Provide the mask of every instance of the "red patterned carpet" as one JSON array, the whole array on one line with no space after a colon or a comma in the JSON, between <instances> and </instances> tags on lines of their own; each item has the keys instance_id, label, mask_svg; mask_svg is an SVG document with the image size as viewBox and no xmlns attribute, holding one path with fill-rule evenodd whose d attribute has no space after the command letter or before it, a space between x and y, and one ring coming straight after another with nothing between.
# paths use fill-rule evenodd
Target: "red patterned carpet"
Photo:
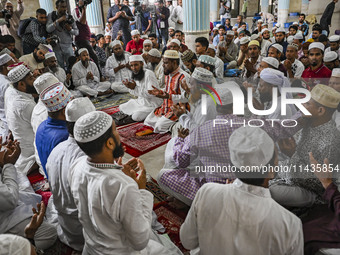
<instances>
[{"instance_id":1,"label":"red patterned carpet","mask_svg":"<svg viewBox=\"0 0 340 255\"><path fill-rule=\"evenodd\" d=\"M112 115L117 112L119 111L119 106L114 106L110 107L100 110L110 115Z\"/></svg>"}]
</instances>

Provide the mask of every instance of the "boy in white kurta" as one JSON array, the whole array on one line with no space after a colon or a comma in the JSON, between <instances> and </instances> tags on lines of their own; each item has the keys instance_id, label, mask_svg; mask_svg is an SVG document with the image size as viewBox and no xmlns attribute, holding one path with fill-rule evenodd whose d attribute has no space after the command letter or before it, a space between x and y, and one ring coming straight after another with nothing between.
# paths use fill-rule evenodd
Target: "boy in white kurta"
<instances>
[{"instance_id":1,"label":"boy in white kurta","mask_svg":"<svg viewBox=\"0 0 340 255\"><path fill-rule=\"evenodd\" d=\"M111 116L101 111L97 111L86 114L78 119L74 128L74 136L79 146L87 155L78 159L71 168L69 174L69 182L74 199L79 212L79 219L82 224L85 243L83 254L117 254L121 255L128 254L182 254L172 245L173 251L166 249L161 243L154 241L158 237L151 230L153 199L152 194L146 190L146 174L143 164L139 159L133 158L125 165L117 165L114 161L123 156L124 152L117 130ZM136 170L141 172L136 178Z\"/></svg>"},{"instance_id":2,"label":"boy in white kurta","mask_svg":"<svg viewBox=\"0 0 340 255\"><path fill-rule=\"evenodd\" d=\"M153 110L161 105L162 99L153 96L148 93L148 90L152 90L154 88L152 86L159 88L157 79L155 75L152 71L143 69L144 65L143 57L140 55L134 55L130 57L130 64L133 74L133 81L123 81L123 83L129 90L130 94L139 97L136 99L131 99L127 102L119 106L120 111L121 111L125 114L130 115L134 121L141 121L145 119Z\"/></svg>"}]
</instances>

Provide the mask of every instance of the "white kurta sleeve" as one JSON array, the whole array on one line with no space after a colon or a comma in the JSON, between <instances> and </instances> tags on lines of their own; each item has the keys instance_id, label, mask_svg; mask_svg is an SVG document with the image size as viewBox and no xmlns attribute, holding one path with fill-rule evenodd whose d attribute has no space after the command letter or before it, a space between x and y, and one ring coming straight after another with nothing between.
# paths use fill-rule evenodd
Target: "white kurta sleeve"
<instances>
[{"instance_id":1,"label":"white kurta sleeve","mask_svg":"<svg viewBox=\"0 0 340 255\"><path fill-rule=\"evenodd\" d=\"M297 230L290 233L296 233L296 236L291 239L292 240L292 244L290 249L285 253L287 254L296 255L303 254L304 248L304 242L303 235L302 224L300 220L298 224L295 224L296 229Z\"/></svg>"},{"instance_id":2,"label":"white kurta sleeve","mask_svg":"<svg viewBox=\"0 0 340 255\"><path fill-rule=\"evenodd\" d=\"M145 74L145 78L144 82L140 83L139 82L140 86L136 86L134 90L129 89L129 91L132 95L145 98L154 98L154 96L149 94L148 91L153 89L152 86L159 88L159 85L156 77L153 71L146 71Z\"/></svg>"},{"instance_id":3,"label":"white kurta sleeve","mask_svg":"<svg viewBox=\"0 0 340 255\"><path fill-rule=\"evenodd\" d=\"M72 69L72 79L75 87L83 86L88 84L88 82L86 78L86 73L84 77L84 74L79 69L77 65L74 65Z\"/></svg>"},{"instance_id":4,"label":"white kurta sleeve","mask_svg":"<svg viewBox=\"0 0 340 255\"><path fill-rule=\"evenodd\" d=\"M221 62L217 60L216 59L215 72L216 76L219 78L223 79L224 75L224 65L222 61Z\"/></svg>"},{"instance_id":5,"label":"white kurta sleeve","mask_svg":"<svg viewBox=\"0 0 340 255\"><path fill-rule=\"evenodd\" d=\"M105 71L106 78L107 76L111 82L114 81L115 75L114 68L116 68L115 62L117 62L112 58L114 57L109 57L106 62Z\"/></svg>"},{"instance_id":6,"label":"white kurta sleeve","mask_svg":"<svg viewBox=\"0 0 340 255\"><path fill-rule=\"evenodd\" d=\"M91 64L91 71L93 75L94 79L93 80L95 83L99 83L100 81L100 76L98 68L94 62L90 62Z\"/></svg>"},{"instance_id":7,"label":"white kurta sleeve","mask_svg":"<svg viewBox=\"0 0 340 255\"><path fill-rule=\"evenodd\" d=\"M19 187L17 181L17 174L15 166L11 164L5 164L2 170L0 185L0 211L6 211L13 210L17 206L19 195Z\"/></svg>"},{"instance_id":8,"label":"white kurta sleeve","mask_svg":"<svg viewBox=\"0 0 340 255\"><path fill-rule=\"evenodd\" d=\"M294 77L296 78L300 78L301 77L303 72L305 69L303 64L299 61L301 64L302 65L298 64L297 67Z\"/></svg>"},{"instance_id":9,"label":"white kurta sleeve","mask_svg":"<svg viewBox=\"0 0 340 255\"><path fill-rule=\"evenodd\" d=\"M119 214L120 220L123 226L126 233L127 238L131 244L133 249L137 250L141 250L145 248L149 242L151 230L152 215L153 199L153 195L149 191L145 190L139 190L136 183L126 185L121 193L120 200L120 207ZM113 204L113 208L118 205ZM114 211L114 208L111 209Z\"/></svg>"}]
</instances>

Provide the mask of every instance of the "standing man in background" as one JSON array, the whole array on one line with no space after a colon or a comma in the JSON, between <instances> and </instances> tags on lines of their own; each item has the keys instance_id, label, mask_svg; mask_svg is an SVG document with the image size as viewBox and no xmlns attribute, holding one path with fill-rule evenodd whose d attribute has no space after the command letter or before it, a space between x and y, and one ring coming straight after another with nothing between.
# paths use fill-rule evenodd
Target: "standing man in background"
<instances>
[{"instance_id":1,"label":"standing man in background","mask_svg":"<svg viewBox=\"0 0 340 255\"><path fill-rule=\"evenodd\" d=\"M175 30L178 30L183 31L183 19L184 21L183 13L182 0L178 0L177 3L178 4L174 9L170 19L175 23Z\"/></svg>"},{"instance_id":2,"label":"standing man in background","mask_svg":"<svg viewBox=\"0 0 340 255\"><path fill-rule=\"evenodd\" d=\"M163 45L166 45L168 40L168 29L169 25L168 20L170 16L170 11L166 6L165 8L163 0L158 0L158 7L156 10L157 24L156 33L160 42L160 38L162 39L163 43Z\"/></svg>"},{"instance_id":3,"label":"standing man in background","mask_svg":"<svg viewBox=\"0 0 340 255\"><path fill-rule=\"evenodd\" d=\"M332 17L335 7L335 4L339 1L337 0L333 0L326 8L320 20L320 23L322 27L323 32L323 34L325 30L328 33L325 35L329 36L329 27L331 27L331 23Z\"/></svg>"}]
</instances>

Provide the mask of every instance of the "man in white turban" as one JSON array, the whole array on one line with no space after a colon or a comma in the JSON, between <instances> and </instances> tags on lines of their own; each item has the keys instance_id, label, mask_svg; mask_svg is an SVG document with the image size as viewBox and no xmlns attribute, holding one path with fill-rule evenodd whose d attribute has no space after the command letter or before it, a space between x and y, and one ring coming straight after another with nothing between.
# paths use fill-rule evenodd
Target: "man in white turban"
<instances>
[{"instance_id":1,"label":"man in white turban","mask_svg":"<svg viewBox=\"0 0 340 255\"><path fill-rule=\"evenodd\" d=\"M112 93L111 86L110 82L100 82L100 74L97 66L94 62L90 61L88 50L85 48L83 48L78 51L80 57L80 61L75 64L72 68L72 76L73 82L75 86L75 91L79 93L77 96L83 96L83 95L96 97L101 95L108 94Z\"/></svg>"}]
</instances>

